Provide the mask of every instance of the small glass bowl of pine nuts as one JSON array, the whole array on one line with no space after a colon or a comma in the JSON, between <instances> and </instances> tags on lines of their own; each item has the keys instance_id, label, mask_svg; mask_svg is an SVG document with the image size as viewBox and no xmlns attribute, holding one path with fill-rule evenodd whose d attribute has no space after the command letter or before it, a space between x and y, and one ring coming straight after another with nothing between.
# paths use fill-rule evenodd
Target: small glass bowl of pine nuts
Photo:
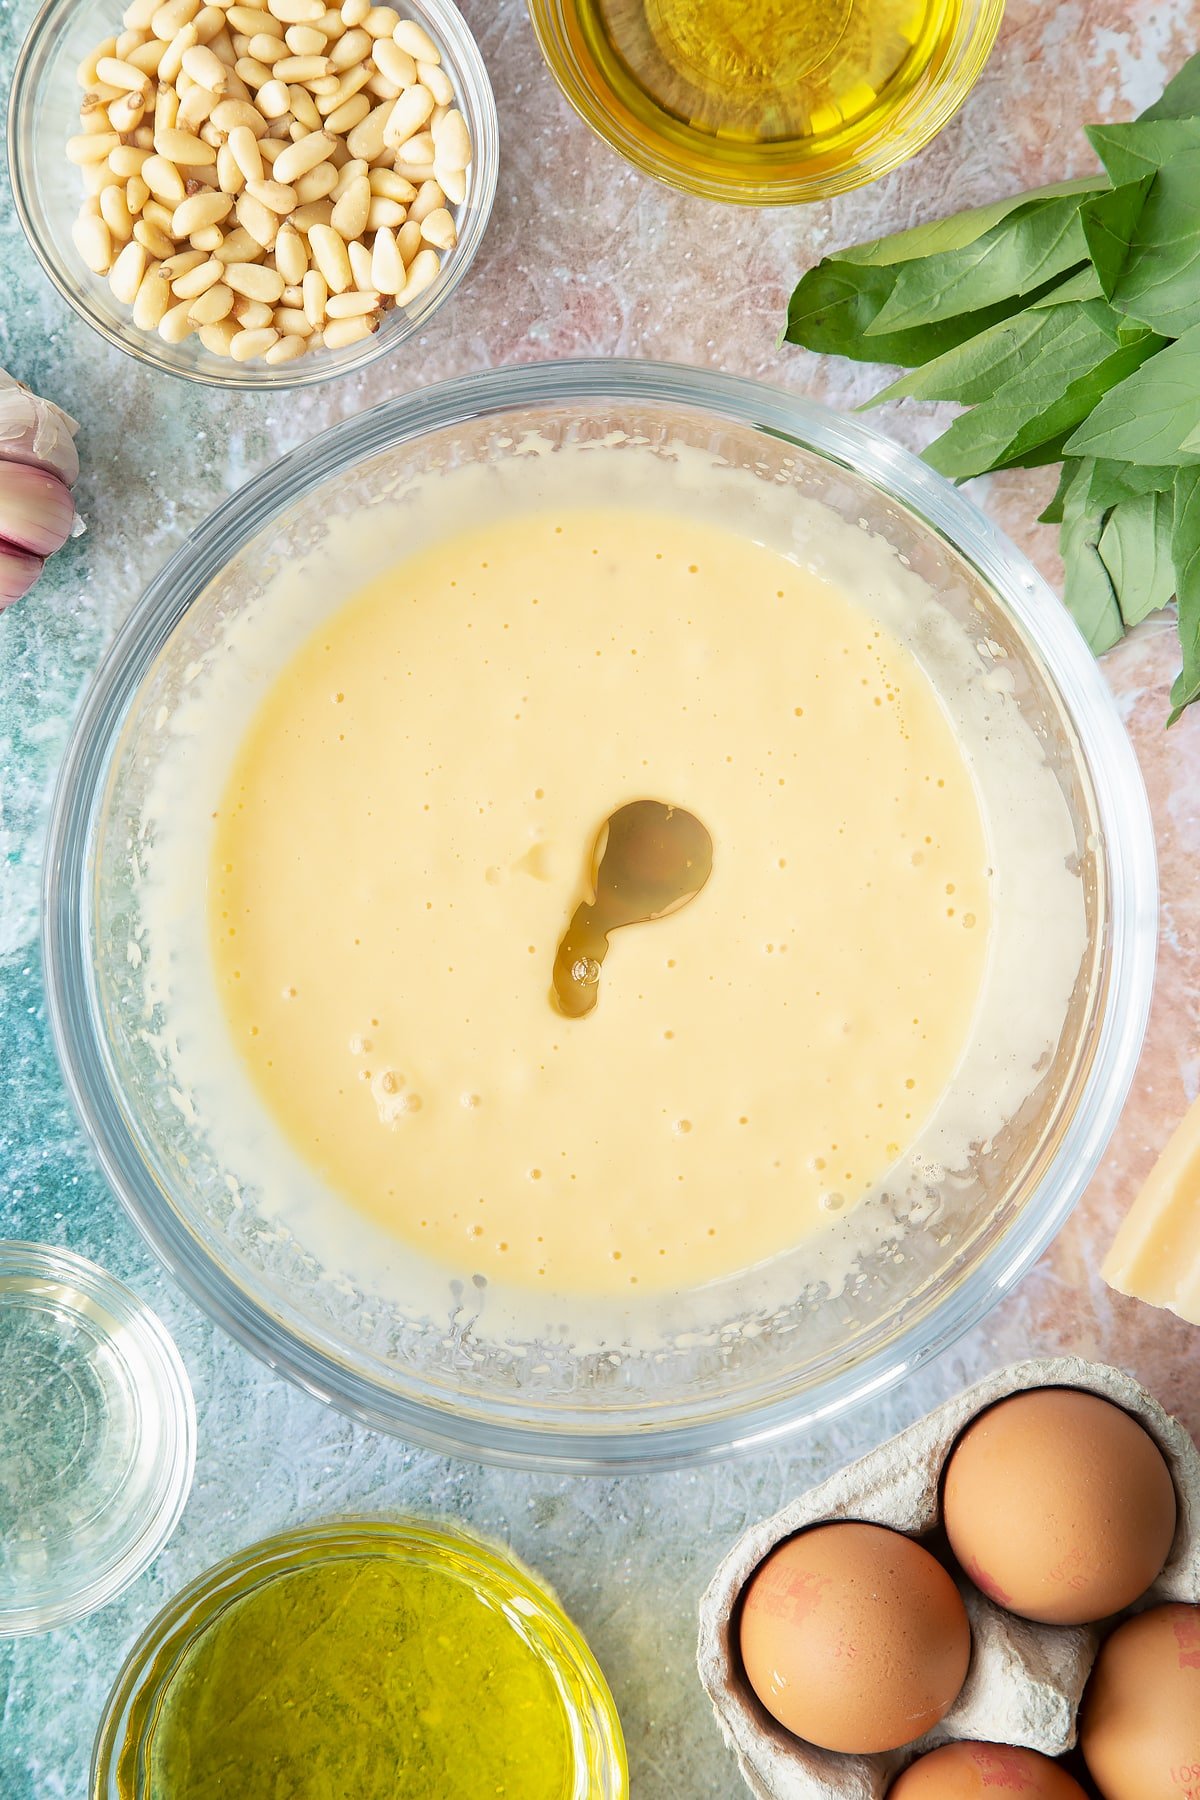
<instances>
[{"instance_id":1,"label":"small glass bowl of pine nuts","mask_svg":"<svg viewBox=\"0 0 1200 1800\"><path fill-rule=\"evenodd\" d=\"M34 251L59 293L105 340L155 368L212 385L248 389L307 385L356 370L399 347L424 325L466 274L486 230L495 192L499 154L495 100L478 47L452 0L397 0L396 8L363 0L95 0L49 0L28 34L14 73L9 112L8 157L17 211Z\"/></svg>"}]
</instances>

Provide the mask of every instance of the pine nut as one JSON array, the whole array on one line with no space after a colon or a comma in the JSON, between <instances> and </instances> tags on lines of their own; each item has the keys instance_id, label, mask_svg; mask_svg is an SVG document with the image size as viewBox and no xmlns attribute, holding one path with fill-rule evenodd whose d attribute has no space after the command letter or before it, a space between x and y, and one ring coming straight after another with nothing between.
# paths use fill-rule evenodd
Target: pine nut
<instances>
[{"instance_id":1,"label":"pine nut","mask_svg":"<svg viewBox=\"0 0 1200 1800\"><path fill-rule=\"evenodd\" d=\"M414 166L432 166L435 159L434 145L431 132L427 130L417 133L397 148L395 155L397 164L403 163Z\"/></svg>"},{"instance_id":2,"label":"pine nut","mask_svg":"<svg viewBox=\"0 0 1200 1800\"><path fill-rule=\"evenodd\" d=\"M339 234L330 226L314 225L309 232L310 251L331 292L340 292L352 287L353 275L345 244Z\"/></svg>"},{"instance_id":3,"label":"pine nut","mask_svg":"<svg viewBox=\"0 0 1200 1800\"><path fill-rule=\"evenodd\" d=\"M327 306L327 315L331 318L353 317L368 314L378 310L380 302L380 293L352 290L345 293L331 296Z\"/></svg>"},{"instance_id":4,"label":"pine nut","mask_svg":"<svg viewBox=\"0 0 1200 1800\"><path fill-rule=\"evenodd\" d=\"M277 181L265 179L247 182L246 192L278 215L286 216L294 211L298 204L296 189Z\"/></svg>"},{"instance_id":5,"label":"pine nut","mask_svg":"<svg viewBox=\"0 0 1200 1800\"><path fill-rule=\"evenodd\" d=\"M256 181L263 179L263 163L257 139L250 127L244 124L238 124L229 132L228 149L245 181Z\"/></svg>"},{"instance_id":6,"label":"pine nut","mask_svg":"<svg viewBox=\"0 0 1200 1800\"><path fill-rule=\"evenodd\" d=\"M453 204L460 205L466 200L466 171L452 170L435 162L434 175L444 190L447 200Z\"/></svg>"},{"instance_id":7,"label":"pine nut","mask_svg":"<svg viewBox=\"0 0 1200 1800\"><path fill-rule=\"evenodd\" d=\"M298 198L302 206L310 205L314 202L322 200L331 193L337 184L338 172L331 161L320 165L306 175L301 177L295 185Z\"/></svg>"},{"instance_id":8,"label":"pine nut","mask_svg":"<svg viewBox=\"0 0 1200 1800\"><path fill-rule=\"evenodd\" d=\"M209 118L217 102L217 96L197 84L189 90L182 101L178 111L176 122L178 128L187 131L199 132Z\"/></svg>"},{"instance_id":9,"label":"pine nut","mask_svg":"<svg viewBox=\"0 0 1200 1800\"><path fill-rule=\"evenodd\" d=\"M230 346L238 328L234 323L227 319L214 325L201 326L198 334L201 342L211 354L228 357L230 353Z\"/></svg>"},{"instance_id":10,"label":"pine nut","mask_svg":"<svg viewBox=\"0 0 1200 1800\"><path fill-rule=\"evenodd\" d=\"M144 94L130 92L111 102L107 110L108 121L112 129L123 135L132 132L140 123L147 107Z\"/></svg>"},{"instance_id":11,"label":"pine nut","mask_svg":"<svg viewBox=\"0 0 1200 1800\"><path fill-rule=\"evenodd\" d=\"M157 132L175 127L180 107L179 96L172 87L160 85L156 94L153 117L153 130Z\"/></svg>"},{"instance_id":12,"label":"pine nut","mask_svg":"<svg viewBox=\"0 0 1200 1800\"><path fill-rule=\"evenodd\" d=\"M408 205L416 199L418 191L413 185L390 169L385 167L375 167L370 170L369 178L373 194Z\"/></svg>"},{"instance_id":13,"label":"pine nut","mask_svg":"<svg viewBox=\"0 0 1200 1800\"><path fill-rule=\"evenodd\" d=\"M199 40L197 27L192 23L182 28L165 47L158 65L157 74L158 82L178 85L182 70L182 58L187 49L197 44Z\"/></svg>"},{"instance_id":14,"label":"pine nut","mask_svg":"<svg viewBox=\"0 0 1200 1800\"><path fill-rule=\"evenodd\" d=\"M458 109L452 109L433 129L437 163L442 167L453 170L463 170L469 165L472 155L472 148L464 117Z\"/></svg>"},{"instance_id":15,"label":"pine nut","mask_svg":"<svg viewBox=\"0 0 1200 1800\"><path fill-rule=\"evenodd\" d=\"M121 144L111 152L108 159L108 167L119 180L142 176L145 163L150 153L133 147Z\"/></svg>"},{"instance_id":16,"label":"pine nut","mask_svg":"<svg viewBox=\"0 0 1200 1800\"><path fill-rule=\"evenodd\" d=\"M302 287L298 284L289 284L284 287L280 299L280 306L275 307L276 313L282 309L302 309L303 300Z\"/></svg>"},{"instance_id":17,"label":"pine nut","mask_svg":"<svg viewBox=\"0 0 1200 1800\"><path fill-rule=\"evenodd\" d=\"M395 101L402 91L397 85L377 72L366 82L363 92L373 99Z\"/></svg>"},{"instance_id":18,"label":"pine nut","mask_svg":"<svg viewBox=\"0 0 1200 1800\"><path fill-rule=\"evenodd\" d=\"M370 99L361 93L346 101L328 115L325 122L327 129L336 134L346 134L367 117L371 109Z\"/></svg>"},{"instance_id":19,"label":"pine nut","mask_svg":"<svg viewBox=\"0 0 1200 1800\"><path fill-rule=\"evenodd\" d=\"M354 240L346 246L352 272L354 288L360 291L370 291L372 287L372 260L370 250L362 240Z\"/></svg>"},{"instance_id":20,"label":"pine nut","mask_svg":"<svg viewBox=\"0 0 1200 1800\"><path fill-rule=\"evenodd\" d=\"M220 102L211 115L211 121L222 131L231 136L237 128L248 129L256 139L267 135L268 127L258 107L249 102L235 99L227 99Z\"/></svg>"},{"instance_id":21,"label":"pine nut","mask_svg":"<svg viewBox=\"0 0 1200 1800\"><path fill-rule=\"evenodd\" d=\"M276 265L284 281L289 284L299 284L308 266L308 259L302 238L291 226L286 224L280 227L274 246Z\"/></svg>"},{"instance_id":22,"label":"pine nut","mask_svg":"<svg viewBox=\"0 0 1200 1800\"><path fill-rule=\"evenodd\" d=\"M431 94L438 105L451 106L454 98L454 91L449 78L439 64L422 61L417 64L417 73L421 82Z\"/></svg>"},{"instance_id":23,"label":"pine nut","mask_svg":"<svg viewBox=\"0 0 1200 1800\"><path fill-rule=\"evenodd\" d=\"M297 231L307 234L317 225L329 225L332 215L332 205L326 199L298 208L289 221Z\"/></svg>"},{"instance_id":24,"label":"pine nut","mask_svg":"<svg viewBox=\"0 0 1200 1800\"><path fill-rule=\"evenodd\" d=\"M352 184L359 177L368 175L368 166L362 159L348 158L337 172L337 181L331 195L336 205Z\"/></svg>"},{"instance_id":25,"label":"pine nut","mask_svg":"<svg viewBox=\"0 0 1200 1800\"><path fill-rule=\"evenodd\" d=\"M411 264L421 247L421 225L409 220L397 233L397 243L399 252L406 268Z\"/></svg>"},{"instance_id":26,"label":"pine nut","mask_svg":"<svg viewBox=\"0 0 1200 1800\"><path fill-rule=\"evenodd\" d=\"M145 247L134 241L126 244L117 256L109 274L109 284L115 298L122 303L131 305L135 298L147 267L147 256Z\"/></svg>"},{"instance_id":27,"label":"pine nut","mask_svg":"<svg viewBox=\"0 0 1200 1800\"><path fill-rule=\"evenodd\" d=\"M211 93L219 96L225 92L229 71L210 47L200 44L183 51L182 67L189 77Z\"/></svg>"},{"instance_id":28,"label":"pine nut","mask_svg":"<svg viewBox=\"0 0 1200 1800\"><path fill-rule=\"evenodd\" d=\"M263 247L243 228L239 226L226 236L222 244L213 253L217 260L224 264L236 261L252 261L263 255Z\"/></svg>"},{"instance_id":29,"label":"pine nut","mask_svg":"<svg viewBox=\"0 0 1200 1800\"><path fill-rule=\"evenodd\" d=\"M275 78L291 83L310 83L333 73L333 66L328 58L319 56L283 56L274 63L272 72Z\"/></svg>"},{"instance_id":30,"label":"pine nut","mask_svg":"<svg viewBox=\"0 0 1200 1800\"><path fill-rule=\"evenodd\" d=\"M398 305L408 305L429 288L440 272L441 262L435 250L426 248L419 251L409 268L405 286L397 297Z\"/></svg>"},{"instance_id":31,"label":"pine nut","mask_svg":"<svg viewBox=\"0 0 1200 1800\"><path fill-rule=\"evenodd\" d=\"M249 263L234 263L225 266L224 281L233 291L250 299L270 303L278 302L285 284L278 270L261 264Z\"/></svg>"},{"instance_id":32,"label":"pine nut","mask_svg":"<svg viewBox=\"0 0 1200 1800\"><path fill-rule=\"evenodd\" d=\"M235 300L232 316L243 330L255 330L271 327L274 312L270 305L246 297L238 296Z\"/></svg>"},{"instance_id":33,"label":"pine nut","mask_svg":"<svg viewBox=\"0 0 1200 1800\"><path fill-rule=\"evenodd\" d=\"M378 321L360 316L355 318L335 320L325 327L322 335L325 347L332 349L345 348L370 336L377 327Z\"/></svg>"},{"instance_id":34,"label":"pine nut","mask_svg":"<svg viewBox=\"0 0 1200 1800\"><path fill-rule=\"evenodd\" d=\"M185 199L176 209L172 225L173 234L178 239L186 238L205 227L221 223L230 214L234 203L231 197L224 193L209 191L194 194Z\"/></svg>"},{"instance_id":35,"label":"pine nut","mask_svg":"<svg viewBox=\"0 0 1200 1800\"><path fill-rule=\"evenodd\" d=\"M272 78L260 86L257 93L257 106L264 118L273 121L286 115L290 109L290 98L288 88L284 82Z\"/></svg>"},{"instance_id":36,"label":"pine nut","mask_svg":"<svg viewBox=\"0 0 1200 1800\"><path fill-rule=\"evenodd\" d=\"M252 360L261 356L281 341L278 333L271 327L256 329L244 329L235 334L230 342L230 353L234 360L240 362ZM276 4L283 4L286 0L276 0Z\"/></svg>"},{"instance_id":37,"label":"pine nut","mask_svg":"<svg viewBox=\"0 0 1200 1800\"><path fill-rule=\"evenodd\" d=\"M286 45L294 56L324 56L327 41L323 31L312 25L294 25L287 28L284 35Z\"/></svg>"},{"instance_id":38,"label":"pine nut","mask_svg":"<svg viewBox=\"0 0 1200 1800\"><path fill-rule=\"evenodd\" d=\"M328 101L340 96L340 83L336 74L331 74L313 79L307 83L308 92L314 97L314 105L318 99Z\"/></svg>"},{"instance_id":39,"label":"pine nut","mask_svg":"<svg viewBox=\"0 0 1200 1800\"><path fill-rule=\"evenodd\" d=\"M400 20L393 29L392 36L396 44L410 54L418 63L423 62L436 66L440 65L441 59L437 46L427 32L413 20Z\"/></svg>"},{"instance_id":40,"label":"pine nut","mask_svg":"<svg viewBox=\"0 0 1200 1800\"><path fill-rule=\"evenodd\" d=\"M429 180L422 184L409 210L409 215L416 223L422 223L429 213L445 206L445 195L436 180Z\"/></svg>"},{"instance_id":41,"label":"pine nut","mask_svg":"<svg viewBox=\"0 0 1200 1800\"><path fill-rule=\"evenodd\" d=\"M216 259L209 257L193 268L171 281L172 292L179 299L195 300L211 286L223 279L225 266Z\"/></svg>"},{"instance_id":42,"label":"pine nut","mask_svg":"<svg viewBox=\"0 0 1200 1800\"><path fill-rule=\"evenodd\" d=\"M349 30L361 26L371 10L370 0L344 0L341 9L341 16Z\"/></svg>"},{"instance_id":43,"label":"pine nut","mask_svg":"<svg viewBox=\"0 0 1200 1800\"><path fill-rule=\"evenodd\" d=\"M171 282L200 266L208 260L203 253L190 250L178 253L169 259L162 261L161 272L164 278Z\"/></svg>"},{"instance_id":44,"label":"pine nut","mask_svg":"<svg viewBox=\"0 0 1200 1800\"><path fill-rule=\"evenodd\" d=\"M237 5L228 9L226 13L227 22L234 30L249 37L261 32L268 33L282 40L285 27L269 13L264 10L247 6Z\"/></svg>"},{"instance_id":45,"label":"pine nut","mask_svg":"<svg viewBox=\"0 0 1200 1800\"><path fill-rule=\"evenodd\" d=\"M128 179L126 186L126 202L131 215L140 214L149 197L149 188L139 175L135 174Z\"/></svg>"},{"instance_id":46,"label":"pine nut","mask_svg":"<svg viewBox=\"0 0 1200 1800\"><path fill-rule=\"evenodd\" d=\"M167 46L158 38L151 38L148 42L130 51L125 60L151 77L157 76Z\"/></svg>"},{"instance_id":47,"label":"pine nut","mask_svg":"<svg viewBox=\"0 0 1200 1800\"><path fill-rule=\"evenodd\" d=\"M307 316L302 310L288 307L280 307L275 310L273 317L274 326L283 336L311 337L314 328Z\"/></svg>"},{"instance_id":48,"label":"pine nut","mask_svg":"<svg viewBox=\"0 0 1200 1800\"><path fill-rule=\"evenodd\" d=\"M142 221L169 237L173 216L173 209L157 199L151 198L142 207Z\"/></svg>"},{"instance_id":49,"label":"pine nut","mask_svg":"<svg viewBox=\"0 0 1200 1800\"><path fill-rule=\"evenodd\" d=\"M368 88L372 75L372 68L370 62L361 62L344 73L335 92L318 98L316 102L319 111L326 116L337 110L351 98Z\"/></svg>"},{"instance_id":50,"label":"pine nut","mask_svg":"<svg viewBox=\"0 0 1200 1800\"><path fill-rule=\"evenodd\" d=\"M433 209L420 223L422 238L428 244L442 250L450 250L457 242L457 230L453 216L445 207Z\"/></svg>"},{"instance_id":51,"label":"pine nut","mask_svg":"<svg viewBox=\"0 0 1200 1800\"><path fill-rule=\"evenodd\" d=\"M182 301L169 308L160 321L158 328L159 334L167 343L176 344L183 342L192 332L193 328L188 317L191 301Z\"/></svg>"},{"instance_id":52,"label":"pine nut","mask_svg":"<svg viewBox=\"0 0 1200 1800\"><path fill-rule=\"evenodd\" d=\"M288 90L290 112L296 123L307 131L316 131L322 128L322 119L316 103L308 89L296 84L289 84Z\"/></svg>"},{"instance_id":53,"label":"pine nut","mask_svg":"<svg viewBox=\"0 0 1200 1800\"><path fill-rule=\"evenodd\" d=\"M372 281L374 288L384 294L394 296L401 291L407 278L405 267L393 232L386 227L376 231L372 256Z\"/></svg>"},{"instance_id":54,"label":"pine nut","mask_svg":"<svg viewBox=\"0 0 1200 1800\"><path fill-rule=\"evenodd\" d=\"M140 329L148 331L156 330L171 305L171 297L168 282L162 277L160 265L149 265L136 294L133 305L133 322Z\"/></svg>"},{"instance_id":55,"label":"pine nut","mask_svg":"<svg viewBox=\"0 0 1200 1800\"><path fill-rule=\"evenodd\" d=\"M382 39L374 44L372 53L377 69L400 90L416 85L418 78L417 64L410 54L403 50L390 39Z\"/></svg>"},{"instance_id":56,"label":"pine nut","mask_svg":"<svg viewBox=\"0 0 1200 1800\"><path fill-rule=\"evenodd\" d=\"M100 132L80 135L67 139L66 153L70 161L78 165L106 162L111 152L120 146L120 137L111 132Z\"/></svg>"},{"instance_id":57,"label":"pine nut","mask_svg":"<svg viewBox=\"0 0 1200 1800\"><path fill-rule=\"evenodd\" d=\"M131 4L127 6L122 16L122 20L127 30L149 31L153 16L161 0L131 0Z\"/></svg>"},{"instance_id":58,"label":"pine nut","mask_svg":"<svg viewBox=\"0 0 1200 1800\"><path fill-rule=\"evenodd\" d=\"M274 173L277 180L290 183L327 159L334 148L334 139L325 131L310 134L290 146L277 160Z\"/></svg>"},{"instance_id":59,"label":"pine nut","mask_svg":"<svg viewBox=\"0 0 1200 1800\"><path fill-rule=\"evenodd\" d=\"M372 6L363 22L363 28L375 39L390 38L400 21L399 15L390 7L378 7Z\"/></svg>"},{"instance_id":60,"label":"pine nut","mask_svg":"<svg viewBox=\"0 0 1200 1800\"><path fill-rule=\"evenodd\" d=\"M329 293L328 284L318 269L310 269L305 275L302 282L303 298L303 311L315 329L319 329L323 325Z\"/></svg>"},{"instance_id":61,"label":"pine nut","mask_svg":"<svg viewBox=\"0 0 1200 1800\"><path fill-rule=\"evenodd\" d=\"M134 228L123 188L115 183L104 189L99 197L101 214L116 241L122 244L126 243L134 236Z\"/></svg>"},{"instance_id":62,"label":"pine nut","mask_svg":"<svg viewBox=\"0 0 1200 1800\"><path fill-rule=\"evenodd\" d=\"M172 41L180 30L192 20L201 9L201 0L166 0L166 4L160 5L152 15L151 26L154 35L166 42Z\"/></svg>"},{"instance_id":63,"label":"pine nut","mask_svg":"<svg viewBox=\"0 0 1200 1800\"><path fill-rule=\"evenodd\" d=\"M343 73L373 54L374 42L369 33L360 29L354 29L346 32L328 54L336 72Z\"/></svg>"},{"instance_id":64,"label":"pine nut","mask_svg":"<svg viewBox=\"0 0 1200 1800\"><path fill-rule=\"evenodd\" d=\"M194 327L218 323L232 312L234 301L234 292L225 282L216 282L195 300L187 316Z\"/></svg>"},{"instance_id":65,"label":"pine nut","mask_svg":"<svg viewBox=\"0 0 1200 1800\"><path fill-rule=\"evenodd\" d=\"M133 237L140 243L150 256L161 262L171 257L176 249L171 238L157 226L139 218L133 229Z\"/></svg>"},{"instance_id":66,"label":"pine nut","mask_svg":"<svg viewBox=\"0 0 1200 1800\"><path fill-rule=\"evenodd\" d=\"M106 163L95 162L80 167L80 176L85 195L96 199L110 181L111 176Z\"/></svg>"},{"instance_id":67,"label":"pine nut","mask_svg":"<svg viewBox=\"0 0 1200 1800\"><path fill-rule=\"evenodd\" d=\"M395 103L387 119L383 140L385 144L396 147L405 143L423 126L432 112L435 103L427 90L419 84L406 90Z\"/></svg>"},{"instance_id":68,"label":"pine nut","mask_svg":"<svg viewBox=\"0 0 1200 1800\"><path fill-rule=\"evenodd\" d=\"M156 133L155 148L158 155L177 165L200 167L215 164L216 150L196 135L176 129Z\"/></svg>"},{"instance_id":69,"label":"pine nut","mask_svg":"<svg viewBox=\"0 0 1200 1800\"><path fill-rule=\"evenodd\" d=\"M143 164L141 174L156 198L174 209L187 197L183 180L174 164L161 155L156 154L149 157Z\"/></svg>"},{"instance_id":70,"label":"pine nut","mask_svg":"<svg viewBox=\"0 0 1200 1800\"><path fill-rule=\"evenodd\" d=\"M357 125L348 133L345 141L352 156L370 163L379 159L384 150L384 133L392 108L391 103L385 102L375 108Z\"/></svg>"},{"instance_id":71,"label":"pine nut","mask_svg":"<svg viewBox=\"0 0 1200 1800\"><path fill-rule=\"evenodd\" d=\"M274 244L279 222L278 217L247 192L238 198L235 209L238 222L263 249L268 249Z\"/></svg>"},{"instance_id":72,"label":"pine nut","mask_svg":"<svg viewBox=\"0 0 1200 1800\"><path fill-rule=\"evenodd\" d=\"M136 92L145 96L151 87L151 78L141 70L114 56L99 58L96 66L97 76L100 81L120 90Z\"/></svg>"},{"instance_id":73,"label":"pine nut","mask_svg":"<svg viewBox=\"0 0 1200 1800\"><path fill-rule=\"evenodd\" d=\"M345 26L338 9L333 6L327 6L319 21L314 22L314 29L320 30L329 42L334 42L344 34Z\"/></svg>"},{"instance_id":74,"label":"pine nut","mask_svg":"<svg viewBox=\"0 0 1200 1800\"><path fill-rule=\"evenodd\" d=\"M268 8L275 18L286 24L315 24L323 15L325 10L322 0L268 0Z\"/></svg>"},{"instance_id":75,"label":"pine nut","mask_svg":"<svg viewBox=\"0 0 1200 1800\"><path fill-rule=\"evenodd\" d=\"M370 202L367 220L367 230L374 231L384 228L394 229L404 224L408 210L399 202L376 196Z\"/></svg>"},{"instance_id":76,"label":"pine nut","mask_svg":"<svg viewBox=\"0 0 1200 1800\"><path fill-rule=\"evenodd\" d=\"M96 274L106 274L112 265L112 242L108 227L102 218L86 212L80 212L72 228L73 241L86 266Z\"/></svg>"},{"instance_id":77,"label":"pine nut","mask_svg":"<svg viewBox=\"0 0 1200 1800\"><path fill-rule=\"evenodd\" d=\"M281 337L263 353L265 362L274 365L285 363L305 353L306 345L303 339L293 335Z\"/></svg>"},{"instance_id":78,"label":"pine nut","mask_svg":"<svg viewBox=\"0 0 1200 1800\"><path fill-rule=\"evenodd\" d=\"M235 197L244 189L245 179L242 171L227 142L218 148L216 166L218 180L221 190L228 195Z\"/></svg>"}]
</instances>

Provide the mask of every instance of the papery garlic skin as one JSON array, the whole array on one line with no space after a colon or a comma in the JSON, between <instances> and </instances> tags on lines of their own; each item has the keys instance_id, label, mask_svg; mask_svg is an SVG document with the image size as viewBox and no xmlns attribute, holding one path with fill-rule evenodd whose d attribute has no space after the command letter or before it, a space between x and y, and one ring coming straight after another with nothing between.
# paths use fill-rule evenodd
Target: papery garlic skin
<instances>
[{"instance_id":1,"label":"papery garlic skin","mask_svg":"<svg viewBox=\"0 0 1200 1800\"><path fill-rule=\"evenodd\" d=\"M22 598L39 578L44 566L44 559L14 545L0 541L0 611L13 602Z\"/></svg>"},{"instance_id":2,"label":"papery garlic skin","mask_svg":"<svg viewBox=\"0 0 1200 1800\"><path fill-rule=\"evenodd\" d=\"M79 459L73 439L79 428L77 423L58 406L35 395L0 368L0 462L12 462L46 469L71 488L79 476Z\"/></svg>"},{"instance_id":3,"label":"papery garlic skin","mask_svg":"<svg viewBox=\"0 0 1200 1800\"><path fill-rule=\"evenodd\" d=\"M0 463L0 539L43 558L57 551L71 533L75 515L70 490L55 474L18 462Z\"/></svg>"}]
</instances>

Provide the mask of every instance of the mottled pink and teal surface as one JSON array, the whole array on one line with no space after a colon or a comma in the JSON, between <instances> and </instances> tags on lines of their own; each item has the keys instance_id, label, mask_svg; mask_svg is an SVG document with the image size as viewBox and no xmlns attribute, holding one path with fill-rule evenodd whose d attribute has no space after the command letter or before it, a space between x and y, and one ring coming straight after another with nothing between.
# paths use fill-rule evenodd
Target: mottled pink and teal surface
<instances>
[{"instance_id":1,"label":"mottled pink and teal surface","mask_svg":"<svg viewBox=\"0 0 1200 1800\"><path fill-rule=\"evenodd\" d=\"M62 553L32 596L0 619L0 1236L68 1243L133 1283L176 1333L198 1394L200 1447L194 1493L172 1545L125 1597L78 1626L41 1640L0 1643L0 1795L5 1800L84 1800L92 1736L104 1695L134 1637L163 1601L204 1567L257 1536L327 1514L412 1507L456 1514L512 1545L550 1578L591 1639L622 1709L638 1800L727 1800L740 1786L693 1671L696 1600L715 1562L748 1519L775 1510L787 1497L1002 1360L1064 1349L1125 1364L1200 1432L1200 1333L1107 1291L1096 1274L1118 1216L1200 1082L1200 708L1164 736L1165 695L1177 658L1169 620L1154 620L1105 663L1142 759L1158 831L1163 897L1159 985L1137 1087L1103 1168L1068 1228L1034 1274L977 1331L919 1380L804 1442L722 1468L652 1479L568 1481L477 1469L370 1435L274 1378L201 1318L153 1263L87 1157L57 1072L45 1023L38 948L40 857L55 770L83 684L145 582L217 500L277 455L326 425L395 393L484 366L570 354L657 357L727 369L848 408L874 389L877 373L775 347L795 275L829 249L1094 167L1080 124L1131 115L1151 101L1200 36L1199 0L1012 0L992 62L964 110L931 148L892 178L827 205L768 214L720 208L674 194L633 173L574 119L543 70L521 0L463 0L497 87L505 150L492 232L461 293L401 359L299 396L229 398L156 376L102 346L49 289L23 242L6 190L0 203L0 362L79 417L87 535ZM1033 524L1053 480L1017 473L984 486L981 501L1056 582L1055 534ZM935 435L938 409L888 410L877 421L914 447ZM0 5L0 69L8 69L36 0Z\"/></svg>"}]
</instances>

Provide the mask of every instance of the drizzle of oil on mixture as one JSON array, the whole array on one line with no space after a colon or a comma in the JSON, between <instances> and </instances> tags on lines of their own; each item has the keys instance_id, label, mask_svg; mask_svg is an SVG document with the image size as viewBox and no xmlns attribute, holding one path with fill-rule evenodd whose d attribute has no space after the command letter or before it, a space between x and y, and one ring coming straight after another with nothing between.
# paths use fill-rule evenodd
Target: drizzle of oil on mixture
<instances>
[{"instance_id":1,"label":"drizzle of oil on mixture","mask_svg":"<svg viewBox=\"0 0 1200 1800\"><path fill-rule=\"evenodd\" d=\"M989 849L971 771L930 680L909 652L850 594L738 531L664 510L598 507L524 512L440 539L346 600L280 670L238 750L214 830L208 909L216 983L237 1051L268 1112L327 1187L332 1220L347 1203L457 1273L557 1292L630 1295L701 1285L778 1254L845 1217L916 1141L959 1066L983 982L991 920ZM595 872L597 831L622 808L649 795L712 838L711 875L667 882L667 915L612 932L598 1005L581 1020L550 1002L552 963Z\"/></svg>"},{"instance_id":2,"label":"drizzle of oil on mixture","mask_svg":"<svg viewBox=\"0 0 1200 1800\"><path fill-rule=\"evenodd\" d=\"M665 130L679 145L678 128L722 141L732 153L739 145L832 145L849 130L885 133L889 119L940 64L959 27L964 0L677 0L574 0L578 28L603 77L622 105L651 132Z\"/></svg>"}]
</instances>

